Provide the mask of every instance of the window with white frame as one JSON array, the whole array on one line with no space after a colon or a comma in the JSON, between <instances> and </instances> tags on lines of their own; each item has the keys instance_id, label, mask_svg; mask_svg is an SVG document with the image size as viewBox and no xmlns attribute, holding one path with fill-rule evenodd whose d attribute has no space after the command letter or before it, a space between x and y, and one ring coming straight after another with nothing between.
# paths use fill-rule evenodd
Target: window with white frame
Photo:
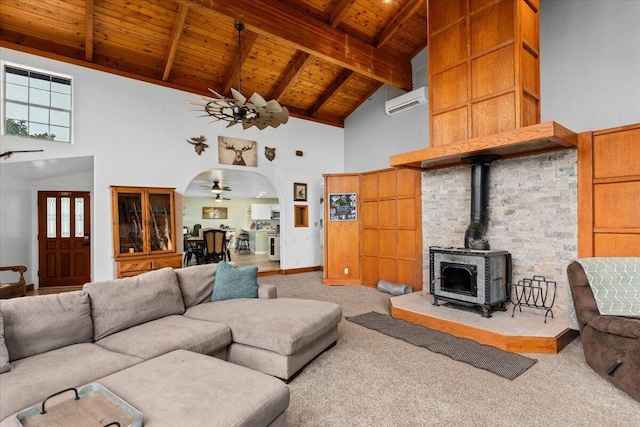
<instances>
[{"instance_id":1,"label":"window with white frame","mask_svg":"<svg viewBox=\"0 0 640 427\"><path fill-rule=\"evenodd\" d=\"M5 64L4 69L4 134L64 142L71 142L71 119L72 115L71 78L65 77Z\"/></svg>"}]
</instances>

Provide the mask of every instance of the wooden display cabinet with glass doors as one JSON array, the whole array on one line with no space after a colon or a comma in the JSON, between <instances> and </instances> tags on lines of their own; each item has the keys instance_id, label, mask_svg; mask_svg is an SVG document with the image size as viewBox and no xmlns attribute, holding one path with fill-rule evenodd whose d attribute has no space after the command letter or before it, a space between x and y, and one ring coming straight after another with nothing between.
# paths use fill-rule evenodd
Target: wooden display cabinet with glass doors
<instances>
[{"instance_id":1,"label":"wooden display cabinet with glass doors","mask_svg":"<svg viewBox=\"0 0 640 427\"><path fill-rule=\"evenodd\" d=\"M114 257L116 268L116 274L118 278L133 276L149 271L167 267L182 268L182 255L176 252L178 236L175 231L175 216L174 189L168 188L134 187L112 186L112 205Z\"/></svg>"}]
</instances>

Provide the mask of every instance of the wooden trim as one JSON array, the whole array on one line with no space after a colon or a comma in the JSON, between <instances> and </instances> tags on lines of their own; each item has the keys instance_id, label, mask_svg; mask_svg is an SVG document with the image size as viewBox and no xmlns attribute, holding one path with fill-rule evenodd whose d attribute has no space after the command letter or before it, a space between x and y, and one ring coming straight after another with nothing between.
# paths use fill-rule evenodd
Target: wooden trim
<instances>
[{"instance_id":1,"label":"wooden trim","mask_svg":"<svg viewBox=\"0 0 640 427\"><path fill-rule=\"evenodd\" d=\"M552 121L494 134L428 148L391 156L390 165L394 167L407 166L428 169L457 166L463 164L462 158L472 155L496 154L508 158L537 154L543 152L577 147L577 134L563 127L555 122Z\"/></svg>"},{"instance_id":2,"label":"wooden trim","mask_svg":"<svg viewBox=\"0 0 640 427\"><path fill-rule=\"evenodd\" d=\"M292 269L280 270L281 274L283 275L287 275L304 273L316 271L321 271L323 267L319 266L314 266L310 267L296 268Z\"/></svg>"},{"instance_id":3,"label":"wooden trim","mask_svg":"<svg viewBox=\"0 0 640 427\"><path fill-rule=\"evenodd\" d=\"M471 326L429 316L398 308L393 306L393 302L390 298L389 303L392 317L405 320L412 323L424 326L459 337L470 339L481 344L490 345L509 352L518 353L532 353L555 354L559 352L578 335L578 331L566 329L558 335L553 337L511 336L481 329Z\"/></svg>"},{"instance_id":4,"label":"wooden trim","mask_svg":"<svg viewBox=\"0 0 640 427\"><path fill-rule=\"evenodd\" d=\"M578 135L577 175L578 193L578 204L577 208L578 222L578 257L593 257L594 245L593 227L594 223L593 212L593 132L583 132Z\"/></svg>"}]
</instances>

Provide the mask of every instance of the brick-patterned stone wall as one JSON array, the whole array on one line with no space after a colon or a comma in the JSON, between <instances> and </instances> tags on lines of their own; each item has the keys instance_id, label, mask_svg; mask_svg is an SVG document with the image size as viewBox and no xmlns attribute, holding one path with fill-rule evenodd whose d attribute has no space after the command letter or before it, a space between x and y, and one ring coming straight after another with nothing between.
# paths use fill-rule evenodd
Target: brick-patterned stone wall
<instances>
[{"instance_id":1,"label":"brick-patterned stone wall","mask_svg":"<svg viewBox=\"0 0 640 427\"><path fill-rule=\"evenodd\" d=\"M491 249L506 250L512 254L514 282L537 275L557 283L557 294L554 309L554 315L566 316L569 293L566 268L577 256L577 150L564 150L545 154L493 161L489 171L489 222L485 237L491 245ZM471 166L465 166L422 172L424 268L424 289L429 290L429 246L464 246L464 235L470 219Z\"/></svg>"}]
</instances>

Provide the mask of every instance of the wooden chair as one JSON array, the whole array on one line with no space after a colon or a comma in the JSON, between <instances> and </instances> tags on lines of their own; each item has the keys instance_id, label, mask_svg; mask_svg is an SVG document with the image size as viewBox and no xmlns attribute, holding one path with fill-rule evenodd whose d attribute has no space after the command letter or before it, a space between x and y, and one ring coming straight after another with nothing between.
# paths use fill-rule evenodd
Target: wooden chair
<instances>
[{"instance_id":1,"label":"wooden chair","mask_svg":"<svg viewBox=\"0 0 640 427\"><path fill-rule=\"evenodd\" d=\"M204 248L204 263L217 263L226 259L226 231L218 229L210 229L208 230L204 230L203 234Z\"/></svg>"},{"instance_id":2,"label":"wooden chair","mask_svg":"<svg viewBox=\"0 0 640 427\"><path fill-rule=\"evenodd\" d=\"M0 283L0 298L5 298L20 297L26 295L26 282L23 275L27 270L27 266L6 266L4 267L0 267L0 271L11 271L19 273L19 278L17 282L7 283Z\"/></svg>"}]
</instances>

